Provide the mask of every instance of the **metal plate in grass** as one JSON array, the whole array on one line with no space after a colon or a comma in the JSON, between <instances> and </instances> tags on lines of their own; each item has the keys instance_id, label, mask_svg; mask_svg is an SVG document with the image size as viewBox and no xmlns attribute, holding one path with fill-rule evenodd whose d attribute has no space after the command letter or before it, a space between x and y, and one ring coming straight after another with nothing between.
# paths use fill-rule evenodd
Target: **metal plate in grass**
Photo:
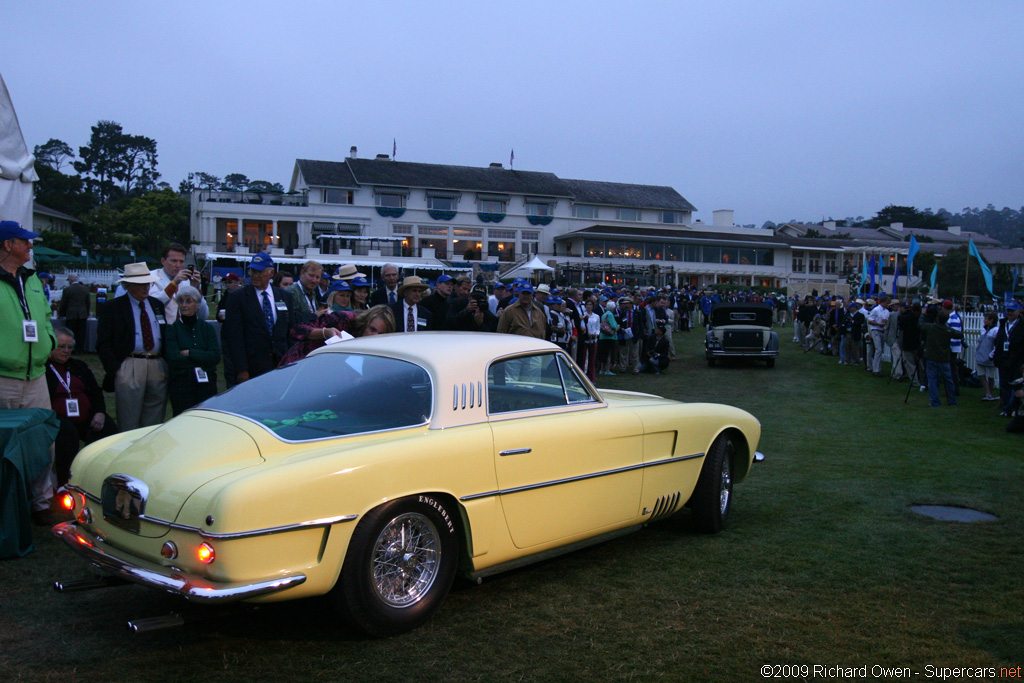
<instances>
[{"instance_id":1,"label":"metal plate in grass","mask_svg":"<svg viewBox=\"0 0 1024 683\"><path fill-rule=\"evenodd\" d=\"M988 513L966 507L939 505L911 505L910 510L916 513L941 521L973 522L996 521L998 517Z\"/></svg>"}]
</instances>

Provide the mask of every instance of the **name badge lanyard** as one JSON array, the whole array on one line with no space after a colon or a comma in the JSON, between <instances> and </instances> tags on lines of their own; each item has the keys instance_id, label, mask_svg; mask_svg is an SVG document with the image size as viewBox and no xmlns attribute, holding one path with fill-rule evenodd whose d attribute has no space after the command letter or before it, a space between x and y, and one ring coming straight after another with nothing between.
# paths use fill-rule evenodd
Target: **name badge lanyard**
<instances>
[{"instance_id":1,"label":"name badge lanyard","mask_svg":"<svg viewBox=\"0 0 1024 683\"><path fill-rule=\"evenodd\" d=\"M53 365L49 365L50 369L57 378L61 385L67 393L68 397L66 400L67 413L69 417L79 417L79 408L77 399L72 398L70 385L71 377L69 370L66 374L66 379L59 374Z\"/></svg>"}]
</instances>

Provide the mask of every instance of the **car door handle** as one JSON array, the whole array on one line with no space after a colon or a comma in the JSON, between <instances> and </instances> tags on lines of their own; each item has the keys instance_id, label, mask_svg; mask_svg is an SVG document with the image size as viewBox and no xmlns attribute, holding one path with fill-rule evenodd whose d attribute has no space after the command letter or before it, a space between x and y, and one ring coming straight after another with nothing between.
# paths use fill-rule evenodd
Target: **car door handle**
<instances>
[{"instance_id":1,"label":"car door handle","mask_svg":"<svg viewBox=\"0 0 1024 683\"><path fill-rule=\"evenodd\" d=\"M505 450L499 452L499 456L505 456L521 454L526 454L532 452L532 449L528 447L524 448L521 448Z\"/></svg>"}]
</instances>

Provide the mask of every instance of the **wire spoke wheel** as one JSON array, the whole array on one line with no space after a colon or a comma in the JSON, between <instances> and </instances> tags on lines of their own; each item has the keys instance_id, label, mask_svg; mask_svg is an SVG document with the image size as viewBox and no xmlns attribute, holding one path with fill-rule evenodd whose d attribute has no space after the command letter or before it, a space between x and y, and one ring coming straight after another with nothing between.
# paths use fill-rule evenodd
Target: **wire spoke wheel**
<instances>
[{"instance_id":1,"label":"wire spoke wheel","mask_svg":"<svg viewBox=\"0 0 1024 683\"><path fill-rule=\"evenodd\" d=\"M389 606L401 608L414 604L426 595L437 577L440 565L440 547L438 531L429 519L419 513L406 513L395 518L383 528L375 543L370 559L371 565L372 585L378 597Z\"/></svg>"}]
</instances>

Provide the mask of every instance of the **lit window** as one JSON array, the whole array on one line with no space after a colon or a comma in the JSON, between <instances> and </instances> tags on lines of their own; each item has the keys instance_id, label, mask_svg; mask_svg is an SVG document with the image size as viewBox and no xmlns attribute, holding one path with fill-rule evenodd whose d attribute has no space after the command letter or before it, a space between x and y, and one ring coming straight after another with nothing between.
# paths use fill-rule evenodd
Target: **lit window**
<instances>
[{"instance_id":1,"label":"lit window","mask_svg":"<svg viewBox=\"0 0 1024 683\"><path fill-rule=\"evenodd\" d=\"M491 200L478 200L478 210L480 213L495 214L501 214L505 213L505 203L501 201Z\"/></svg>"}]
</instances>

